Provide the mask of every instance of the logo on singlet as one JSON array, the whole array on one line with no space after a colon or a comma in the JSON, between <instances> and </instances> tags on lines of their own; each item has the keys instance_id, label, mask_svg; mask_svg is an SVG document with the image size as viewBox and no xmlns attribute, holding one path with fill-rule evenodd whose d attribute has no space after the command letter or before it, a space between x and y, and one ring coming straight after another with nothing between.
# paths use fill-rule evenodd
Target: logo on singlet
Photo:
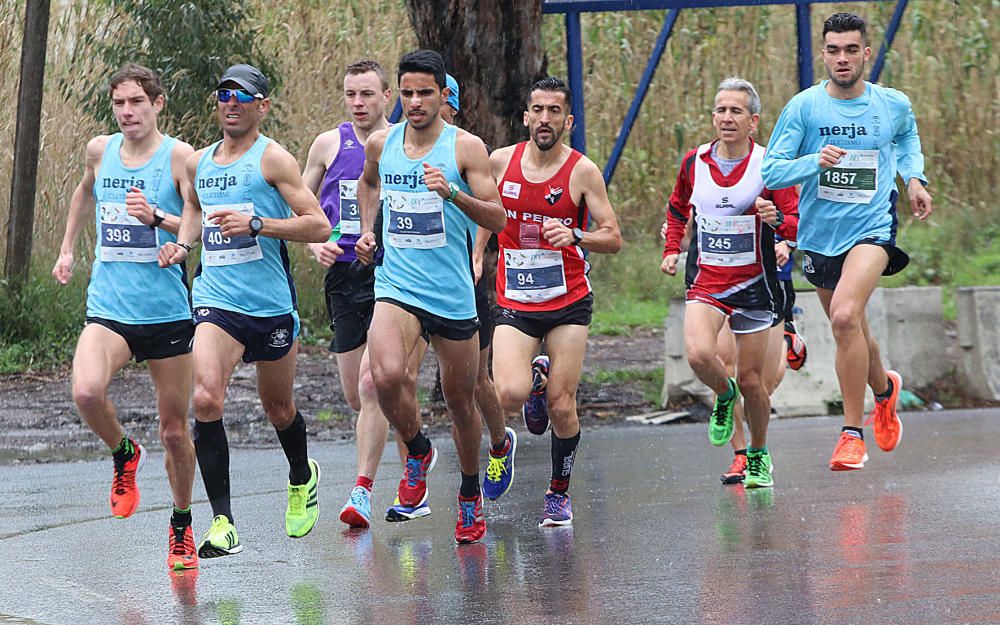
<instances>
[{"instance_id":1,"label":"logo on singlet","mask_svg":"<svg viewBox=\"0 0 1000 625\"><path fill-rule=\"evenodd\" d=\"M844 136L849 139L853 139L858 136L868 136L867 128L853 123L848 126L818 127L820 137L833 136Z\"/></svg>"},{"instance_id":2,"label":"logo on singlet","mask_svg":"<svg viewBox=\"0 0 1000 625\"><path fill-rule=\"evenodd\" d=\"M548 192L544 197L547 202L551 205L553 205L558 202L564 190L560 187L556 187L548 186Z\"/></svg>"},{"instance_id":3,"label":"logo on singlet","mask_svg":"<svg viewBox=\"0 0 1000 625\"><path fill-rule=\"evenodd\" d=\"M521 184L511 181L505 181L503 187L502 192L502 196L514 199L518 199L520 194L521 188Z\"/></svg>"},{"instance_id":4,"label":"logo on singlet","mask_svg":"<svg viewBox=\"0 0 1000 625\"><path fill-rule=\"evenodd\" d=\"M223 176L209 177L205 176L198 178L197 185L198 189L203 189L216 188L222 191L237 185L237 180L236 176L230 175L221 175Z\"/></svg>"},{"instance_id":5,"label":"logo on singlet","mask_svg":"<svg viewBox=\"0 0 1000 625\"><path fill-rule=\"evenodd\" d=\"M141 190L145 188L145 182L143 179L133 178L116 178L104 177L102 180L102 188L107 189L129 189L133 187ZM157 170L156 175L159 176L159 170Z\"/></svg>"},{"instance_id":6,"label":"logo on singlet","mask_svg":"<svg viewBox=\"0 0 1000 625\"><path fill-rule=\"evenodd\" d=\"M344 150L356 149L356 145L354 141L350 139L348 139L344 142L343 147Z\"/></svg>"}]
</instances>

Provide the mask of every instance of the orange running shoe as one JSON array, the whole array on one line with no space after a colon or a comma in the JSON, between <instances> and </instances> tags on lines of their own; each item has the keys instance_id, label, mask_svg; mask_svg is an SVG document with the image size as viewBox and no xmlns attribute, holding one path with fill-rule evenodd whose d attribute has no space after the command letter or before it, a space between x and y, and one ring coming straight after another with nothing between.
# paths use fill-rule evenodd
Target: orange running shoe
<instances>
[{"instance_id":1,"label":"orange running shoe","mask_svg":"<svg viewBox=\"0 0 1000 625\"><path fill-rule=\"evenodd\" d=\"M129 440L134 449L133 457L119 466L116 462L110 499L111 513L118 518L128 518L137 508L140 501L140 494L135 479L136 475L143 465L146 453L143 447L130 438Z\"/></svg>"},{"instance_id":2,"label":"orange running shoe","mask_svg":"<svg viewBox=\"0 0 1000 625\"><path fill-rule=\"evenodd\" d=\"M735 454L731 466L721 476L721 480L723 484L737 484L743 482L747 471L747 457L745 453L743 454Z\"/></svg>"},{"instance_id":3,"label":"orange running shoe","mask_svg":"<svg viewBox=\"0 0 1000 625\"><path fill-rule=\"evenodd\" d=\"M169 543L167 564L169 568L176 571L181 570L197 568L199 564L198 558L193 538L193 532L191 526L180 527L171 526L169 533Z\"/></svg>"},{"instance_id":4,"label":"orange running shoe","mask_svg":"<svg viewBox=\"0 0 1000 625\"><path fill-rule=\"evenodd\" d=\"M784 339L787 347L786 358L788 367L793 370L800 370L804 365L807 358L807 350L805 342L795 330L794 325L789 322L785 322Z\"/></svg>"},{"instance_id":5,"label":"orange running shoe","mask_svg":"<svg viewBox=\"0 0 1000 625\"><path fill-rule=\"evenodd\" d=\"M865 424L874 423L874 435L877 445L886 452L892 452L900 442L902 433L902 425L896 410L897 401L902 387L902 379L899 373L889 370L887 374L892 383L892 391L887 399L880 401L876 401L874 408Z\"/></svg>"},{"instance_id":6,"label":"orange running shoe","mask_svg":"<svg viewBox=\"0 0 1000 625\"><path fill-rule=\"evenodd\" d=\"M830 461L830 469L834 471L843 471L863 468L864 464L868 459L864 441L846 432L842 432L840 437L836 445Z\"/></svg>"}]
</instances>

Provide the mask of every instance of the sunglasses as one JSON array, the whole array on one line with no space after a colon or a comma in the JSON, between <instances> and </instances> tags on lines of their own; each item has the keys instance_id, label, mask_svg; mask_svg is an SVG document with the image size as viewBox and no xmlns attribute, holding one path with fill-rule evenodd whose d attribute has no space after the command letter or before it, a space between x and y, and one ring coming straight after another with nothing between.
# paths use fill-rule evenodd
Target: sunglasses
<instances>
[{"instance_id":1,"label":"sunglasses","mask_svg":"<svg viewBox=\"0 0 1000 625\"><path fill-rule=\"evenodd\" d=\"M242 89L217 89L217 95L218 101L222 103L227 103L235 96L238 103L245 104L253 102L259 98Z\"/></svg>"}]
</instances>

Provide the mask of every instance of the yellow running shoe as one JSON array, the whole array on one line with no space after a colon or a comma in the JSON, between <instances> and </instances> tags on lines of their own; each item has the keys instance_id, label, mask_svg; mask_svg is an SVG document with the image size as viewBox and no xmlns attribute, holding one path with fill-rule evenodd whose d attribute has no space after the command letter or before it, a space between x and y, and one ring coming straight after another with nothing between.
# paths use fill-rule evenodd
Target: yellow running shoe
<instances>
[{"instance_id":1,"label":"yellow running shoe","mask_svg":"<svg viewBox=\"0 0 1000 625\"><path fill-rule=\"evenodd\" d=\"M288 484L288 503L286 511L286 532L288 536L294 538L303 537L311 531L318 519L319 512L318 507L318 484L320 477L320 469L318 463L312 459L308 460L311 471L311 476L308 482L302 485L294 485Z\"/></svg>"},{"instance_id":2,"label":"yellow running shoe","mask_svg":"<svg viewBox=\"0 0 1000 625\"><path fill-rule=\"evenodd\" d=\"M211 558L240 553L243 549L234 526L227 516L219 515L214 518L211 526L202 539L199 545L198 554L200 558Z\"/></svg>"}]
</instances>

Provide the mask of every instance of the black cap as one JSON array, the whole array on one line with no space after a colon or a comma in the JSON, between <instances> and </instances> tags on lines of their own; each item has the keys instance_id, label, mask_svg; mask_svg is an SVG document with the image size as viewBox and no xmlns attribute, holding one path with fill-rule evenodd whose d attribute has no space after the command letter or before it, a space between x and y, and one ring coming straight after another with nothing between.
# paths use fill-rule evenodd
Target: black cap
<instances>
[{"instance_id":1,"label":"black cap","mask_svg":"<svg viewBox=\"0 0 1000 625\"><path fill-rule=\"evenodd\" d=\"M251 94L256 97L267 98L269 91L269 82L262 72L255 67L245 64L236 64L227 69L219 81L219 87L229 81L234 82Z\"/></svg>"}]
</instances>

